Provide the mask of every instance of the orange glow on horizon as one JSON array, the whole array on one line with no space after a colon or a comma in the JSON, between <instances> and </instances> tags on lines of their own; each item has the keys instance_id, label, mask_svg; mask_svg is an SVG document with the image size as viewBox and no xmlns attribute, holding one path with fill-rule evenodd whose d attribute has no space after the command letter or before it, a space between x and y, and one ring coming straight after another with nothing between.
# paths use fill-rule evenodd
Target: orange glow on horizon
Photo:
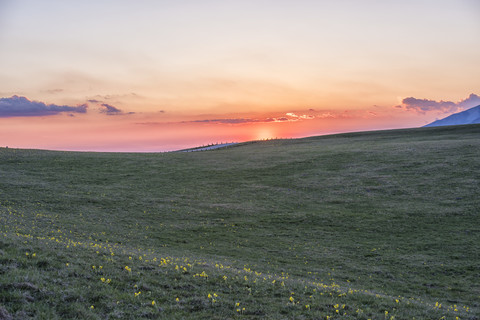
<instances>
[{"instance_id":1,"label":"orange glow on horizon","mask_svg":"<svg viewBox=\"0 0 480 320\"><path fill-rule=\"evenodd\" d=\"M275 136L273 134L271 129L265 127L261 127L257 129L257 134L255 140L266 140L275 138Z\"/></svg>"},{"instance_id":2,"label":"orange glow on horizon","mask_svg":"<svg viewBox=\"0 0 480 320\"><path fill-rule=\"evenodd\" d=\"M139 152L155 152L170 151L210 144L282 138L296 138L344 132L389 129L399 127L399 123L404 123L403 127L414 127L424 125L426 120L420 118L415 114L392 108L388 108L373 115L367 109L352 111L317 110L319 111L300 110L284 113L279 112L274 114L262 113L222 114L200 115L190 114L187 119L181 115L158 113L144 113L113 115L102 114L92 108L88 113L72 116L61 114L53 116L0 118L0 146L8 146L12 148L23 148L80 151Z\"/></svg>"}]
</instances>

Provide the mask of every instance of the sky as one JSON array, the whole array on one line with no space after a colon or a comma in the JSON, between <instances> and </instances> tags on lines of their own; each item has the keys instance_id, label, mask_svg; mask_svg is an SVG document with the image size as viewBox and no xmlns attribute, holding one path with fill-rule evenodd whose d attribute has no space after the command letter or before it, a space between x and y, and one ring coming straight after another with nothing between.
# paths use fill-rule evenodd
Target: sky
<instances>
[{"instance_id":1,"label":"sky","mask_svg":"<svg viewBox=\"0 0 480 320\"><path fill-rule=\"evenodd\" d=\"M168 151L208 144L276 138L293 138L344 132L417 127L480 104L480 1L476 0L331 0L156 0L83 0L0 0L0 146L19 148L90 151L147 152Z\"/></svg>"}]
</instances>

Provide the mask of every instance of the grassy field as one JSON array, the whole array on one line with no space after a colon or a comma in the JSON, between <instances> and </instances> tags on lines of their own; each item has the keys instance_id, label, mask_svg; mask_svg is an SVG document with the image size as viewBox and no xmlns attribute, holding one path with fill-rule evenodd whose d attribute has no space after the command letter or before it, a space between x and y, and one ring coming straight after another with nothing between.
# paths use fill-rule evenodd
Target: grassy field
<instances>
[{"instance_id":1,"label":"grassy field","mask_svg":"<svg viewBox=\"0 0 480 320\"><path fill-rule=\"evenodd\" d=\"M342 134L294 140L261 141L207 152L142 154L59 152L0 148L0 319L368 319L480 319L480 125Z\"/></svg>"}]
</instances>

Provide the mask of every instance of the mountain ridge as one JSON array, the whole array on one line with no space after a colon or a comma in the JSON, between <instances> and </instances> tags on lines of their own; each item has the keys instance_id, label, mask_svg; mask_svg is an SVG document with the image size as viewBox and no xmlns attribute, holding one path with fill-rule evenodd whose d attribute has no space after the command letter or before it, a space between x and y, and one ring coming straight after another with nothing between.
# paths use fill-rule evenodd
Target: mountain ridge
<instances>
[{"instance_id":1,"label":"mountain ridge","mask_svg":"<svg viewBox=\"0 0 480 320\"><path fill-rule=\"evenodd\" d=\"M455 113L442 119L437 120L426 125L423 127L429 127L442 126L453 125L476 124L480 123L480 104L478 106L465 110L461 112Z\"/></svg>"}]
</instances>

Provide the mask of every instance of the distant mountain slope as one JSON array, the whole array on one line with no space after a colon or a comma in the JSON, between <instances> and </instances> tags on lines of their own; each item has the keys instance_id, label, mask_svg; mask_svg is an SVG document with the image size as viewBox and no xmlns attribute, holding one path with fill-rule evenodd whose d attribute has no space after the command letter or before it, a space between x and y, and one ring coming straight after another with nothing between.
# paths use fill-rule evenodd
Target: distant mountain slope
<instances>
[{"instance_id":1,"label":"distant mountain slope","mask_svg":"<svg viewBox=\"0 0 480 320\"><path fill-rule=\"evenodd\" d=\"M444 126L450 125L454 125L473 124L480 123L480 105L461 112L453 114L447 117L433 122L429 124L425 125L425 127Z\"/></svg>"}]
</instances>

